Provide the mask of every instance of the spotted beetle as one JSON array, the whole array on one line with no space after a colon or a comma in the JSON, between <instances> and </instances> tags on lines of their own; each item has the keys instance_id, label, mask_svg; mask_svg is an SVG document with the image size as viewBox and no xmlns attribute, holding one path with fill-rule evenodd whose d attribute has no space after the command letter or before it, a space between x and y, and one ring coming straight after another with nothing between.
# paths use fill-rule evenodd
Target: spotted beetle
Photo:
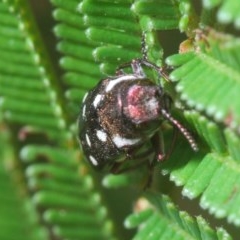
<instances>
[{"instance_id":1,"label":"spotted beetle","mask_svg":"<svg viewBox=\"0 0 240 240\"><path fill-rule=\"evenodd\" d=\"M194 151L197 151L197 144L187 129L182 126L180 122L173 118L169 112L171 100L170 96L164 92L161 86L155 84L148 78L143 70L143 66L155 70L160 75L165 75L164 71L160 67L144 59L135 59L128 63L121 66L117 71L115 76L104 79L92 90L84 96L79 119L79 139L84 153L87 159L94 168L101 170L109 171L113 173L119 173L148 161L149 165L153 166L153 164L168 157L164 152L163 143L160 137L160 128L162 121L166 120L173 126L180 131L187 140ZM126 73L122 70L126 67L131 67L133 73Z\"/></svg>"}]
</instances>

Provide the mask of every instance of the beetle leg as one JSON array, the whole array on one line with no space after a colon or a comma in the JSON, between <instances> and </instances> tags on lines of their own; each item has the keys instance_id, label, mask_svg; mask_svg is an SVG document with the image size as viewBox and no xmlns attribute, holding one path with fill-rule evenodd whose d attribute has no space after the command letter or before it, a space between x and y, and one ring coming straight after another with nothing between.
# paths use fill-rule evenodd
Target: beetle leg
<instances>
[{"instance_id":1,"label":"beetle leg","mask_svg":"<svg viewBox=\"0 0 240 240\"><path fill-rule=\"evenodd\" d=\"M155 153L156 155L152 163L150 164L153 166L155 166L156 163L160 161L162 161L166 158L165 151L163 136L161 131L159 131L152 137L151 141L155 150Z\"/></svg>"},{"instance_id":2,"label":"beetle leg","mask_svg":"<svg viewBox=\"0 0 240 240\"><path fill-rule=\"evenodd\" d=\"M175 145L178 134L178 129L175 127L173 127L173 135L171 139L172 139L170 145L170 146L165 156L165 159L169 159L170 156L173 150L174 146Z\"/></svg>"},{"instance_id":3,"label":"beetle leg","mask_svg":"<svg viewBox=\"0 0 240 240\"><path fill-rule=\"evenodd\" d=\"M137 74L135 75L142 77L140 78L145 78L146 76L143 70L141 64L142 66L142 60L140 59L135 59L133 60L132 61L131 66L134 74Z\"/></svg>"},{"instance_id":4,"label":"beetle leg","mask_svg":"<svg viewBox=\"0 0 240 240\"><path fill-rule=\"evenodd\" d=\"M134 74L135 74L141 78L145 78L146 76L142 68L142 64L143 65L147 67L155 70L159 75L164 77L167 81L170 81L169 76L164 72L166 72L166 68L164 67L159 67L156 65L143 58L144 59L134 59L130 62L125 63L119 66L116 71L116 74L121 70L128 67L131 67Z\"/></svg>"},{"instance_id":5,"label":"beetle leg","mask_svg":"<svg viewBox=\"0 0 240 240\"><path fill-rule=\"evenodd\" d=\"M155 164L166 159L168 159L173 149L173 147L175 143L178 132L176 128L174 128L174 133L171 143L170 147L167 152L165 155L165 153L163 137L162 133L160 131L153 136L152 141L154 146L156 146L156 155L152 163L149 164L149 173L148 178L143 188L145 190L150 187L153 179L153 170L155 166Z\"/></svg>"},{"instance_id":6,"label":"beetle leg","mask_svg":"<svg viewBox=\"0 0 240 240\"><path fill-rule=\"evenodd\" d=\"M121 64L121 65L117 67L116 72L116 73L118 76L118 72L123 72L124 73L123 69L126 68L131 67L132 63L133 62L125 62L127 63Z\"/></svg>"},{"instance_id":7,"label":"beetle leg","mask_svg":"<svg viewBox=\"0 0 240 240\"><path fill-rule=\"evenodd\" d=\"M133 72L137 77L141 79L141 78L145 78L146 76L143 70L141 64L142 66L142 59L134 59L130 62L128 62L121 65L117 68L116 73L117 75L119 72L123 72L124 74L123 70L124 68L131 67Z\"/></svg>"}]
</instances>

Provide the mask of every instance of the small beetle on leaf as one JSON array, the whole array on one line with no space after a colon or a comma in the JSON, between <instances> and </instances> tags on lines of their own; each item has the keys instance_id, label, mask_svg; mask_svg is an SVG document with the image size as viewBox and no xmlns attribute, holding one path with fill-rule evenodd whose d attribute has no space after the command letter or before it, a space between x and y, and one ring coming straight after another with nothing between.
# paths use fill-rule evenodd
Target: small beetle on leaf
<instances>
[{"instance_id":1,"label":"small beetle on leaf","mask_svg":"<svg viewBox=\"0 0 240 240\"><path fill-rule=\"evenodd\" d=\"M175 119L171 115L169 111L171 99L164 91L161 86L157 85L146 76L143 70L143 66L153 69L161 75L164 74L161 68L144 59L135 59L131 62L124 65L117 71L116 76L107 78L101 81L94 89L90 91L84 96L79 120L79 139L84 153L91 165L97 169L118 173L136 166L145 161L149 161L149 165L154 165L155 161L160 161L166 158L162 141L159 134L162 121L166 120L173 126L179 130L188 141L193 150L197 151L198 147L190 133ZM130 65L132 69L132 73L125 73L122 69ZM124 164L130 160L131 164Z\"/></svg>"},{"instance_id":2,"label":"small beetle on leaf","mask_svg":"<svg viewBox=\"0 0 240 240\"><path fill-rule=\"evenodd\" d=\"M144 38L143 41L143 59L134 59L130 62L119 67L115 76L101 80L95 88L84 95L79 120L79 139L84 153L87 159L92 166L97 169L114 173L119 173L131 169L148 161L149 167L153 167L155 163L169 157L169 153L165 154L160 128L163 121L167 120L174 128L178 129L187 140L194 151L198 150L197 144L192 136L187 129L183 127L181 123L171 116L170 109L171 98L163 89L160 85L156 85L144 72L143 67L149 68L157 72L159 76L167 77L163 69L148 61L146 51ZM122 70L127 67L131 67L133 73L126 73Z\"/></svg>"}]
</instances>

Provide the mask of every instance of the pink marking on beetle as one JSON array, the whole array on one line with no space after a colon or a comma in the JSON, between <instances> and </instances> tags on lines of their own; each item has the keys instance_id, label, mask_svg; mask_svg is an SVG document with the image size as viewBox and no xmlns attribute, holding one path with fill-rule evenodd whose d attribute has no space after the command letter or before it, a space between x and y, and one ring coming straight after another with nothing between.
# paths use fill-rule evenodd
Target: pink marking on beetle
<instances>
[{"instance_id":1,"label":"pink marking on beetle","mask_svg":"<svg viewBox=\"0 0 240 240\"><path fill-rule=\"evenodd\" d=\"M147 121L156 119L159 117L160 105L160 98L158 90L155 86L145 86L133 85L129 90L127 93L127 104L124 109L124 113L134 122L137 123L141 123Z\"/></svg>"}]
</instances>

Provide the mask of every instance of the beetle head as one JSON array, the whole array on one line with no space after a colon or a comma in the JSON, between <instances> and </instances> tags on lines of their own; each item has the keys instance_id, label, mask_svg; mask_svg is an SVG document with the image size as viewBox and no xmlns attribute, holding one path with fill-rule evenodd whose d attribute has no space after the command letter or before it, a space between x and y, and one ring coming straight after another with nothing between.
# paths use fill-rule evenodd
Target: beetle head
<instances>
[{"instance_id":1,"label":"beetle head","mask_svg":"<svg viewBox=\"0 0 240 240\"><path fill-rule=\"evenodd\" d=\"M161 104L161 92L159 87L151 85L141 85L135 84L130 87L129 88L126 94L125 106L123 106L123 111L126 117L136 124L140 124L145 122L149 122L149 121L158 119L160 114Z\"/></svg>"}]
</instances>

